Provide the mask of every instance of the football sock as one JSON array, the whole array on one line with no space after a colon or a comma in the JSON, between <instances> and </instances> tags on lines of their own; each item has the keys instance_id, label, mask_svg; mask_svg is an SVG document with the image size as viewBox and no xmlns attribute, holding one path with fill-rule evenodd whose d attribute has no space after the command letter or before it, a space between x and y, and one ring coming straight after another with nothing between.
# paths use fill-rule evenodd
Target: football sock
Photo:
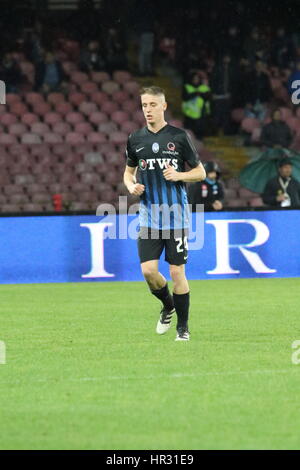
<instances>
[{"instance_id":1,"label":"football sock","mask_svg":"<svg viewBox=\"0 0 300 470\"><path fill-rule=\"evenodd\" d=\"M177 314L178 320L177 324L177 328L183 327L187 327L188 325L189 310L190 298L190 292L189 292L185 294L177 294L173 293L174 305Z\"/></svg>"},{"instance_id":2,"label":"football sock","mask_svg":"<svg viewBox=\"0 0 300 470\"><path fill-rule=\"evenodd\" d=\"M152 294L162 301L163 305L166 310L170 311L174 309L174 305L173 298L168 288L168 284L166 282L166 285L160 289L158 290L153 290L151 289Z\"/></svg>"}]
</instances>

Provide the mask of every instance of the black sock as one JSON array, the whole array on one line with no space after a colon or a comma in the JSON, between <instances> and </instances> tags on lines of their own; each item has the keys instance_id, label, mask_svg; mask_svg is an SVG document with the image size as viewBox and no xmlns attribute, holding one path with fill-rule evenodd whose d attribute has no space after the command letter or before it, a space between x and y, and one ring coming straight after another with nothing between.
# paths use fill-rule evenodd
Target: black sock
<instances>
[{"instance_id":1,"label":"black sock","mask_svg":"<svg viewBox=\"0 0 300 470\"><path fill-rule=\"evenodd\" d=\"M174 304L176 311L178 319L177 324L177 328L182 327L188 327L189 308L190 298L190 294L189 292L185 294L177 294L173 293Z\"/></svg>"},{"instance_id":2,"label":"black sock","mask_svg":"<svg viewBox=\"0 0 300 470\"><path fill-rule=\"evenodd\" d=\"M152 294L162 301L163 305L166 310L170 311L174 309L174 303L173 298L169 291L167 282L166 285L162 288L158 290L153 290L151 289Z\"/></svg>"}]
</instances>

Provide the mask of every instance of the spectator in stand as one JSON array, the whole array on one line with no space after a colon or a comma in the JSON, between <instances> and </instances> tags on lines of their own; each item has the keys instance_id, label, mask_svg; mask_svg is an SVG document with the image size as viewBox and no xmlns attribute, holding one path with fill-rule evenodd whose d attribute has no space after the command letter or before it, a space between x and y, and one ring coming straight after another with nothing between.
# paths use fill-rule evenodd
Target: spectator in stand
<instances>
[{"instance_id":1,"label":"spectator in stand","mask_svg":"<svg viewBox=\"0 0 300 470\"><path fill-rule=\"evenodd\" d=\"M155 37L154 33L155 29L155 10L151 1L149 0L137 1L135 11L135 16L134 14L136 28L138 36L138 42L139 46L138 57L139 74L142 76L153 76L153 63L154 41Z\"/></svg>"},{"instance_id":2,"label":"spectator in stand","mask_svg":"<svg viewBox=\"0 0 300 470\"><path fill-rule=\"evenodd\" d=\"M68 78L64 71L60 62L56 60L52 52L49 51L45 53L45 57L43 61L38 62L35 66L35 90L40 91L46 93L57 91L61 92L66 90L67 85L66 81Z\"/></svg>"},{"instance_id":3,"label":"spectator in stand","mask_svg":"<svg viewBox=\"0 0 300 470\"><path fill-rule=\"evenodd\" d=\"M235 88L235 71L231 63L231 58L229 54L225 54L220 62L216 64L212 72L211 81L211 87L213 95L213 115L216 126L220 132L221 129L226 134L231 134L232 132L231 110L232 104L232 94Z\"/></svg>"},{"instance_id":4,"label":"spectator in stand","mask_svg":"<svg viewBox=\"0 0 300 470\"><path fill-rule=\"evenodd\" d=\"M290 146L293 137L290 129L285 122L281 120L281 114L280 109L275 109L273 112L271 117L272 119L270 123L263 126L260 139L261 144L271 148L287 148Z\"/></svg>"},{"instance_id":5,"label":"spectator in stand","mask_svg":"<svg viewBox=\"0 0 300 470\"><path fill-rule=\"evenodd\" d=\"M248 79L249 81L247 85L249 94L249 102L253 104L260 103L265 103L269 102L272 96L272 92L269 78L266 72L266 65L262 61L258 60L255 65L255 70L249 74Z\"/></svg>"},{"instance_id":6,"label":"spectator in stand","mask_svg":"<svg viewBox=\"0 0 300 470\"><path fill-rule=\"evenodd\" d=\"M272 63L282 68L288 67L289 64L294 54L294 46L291 38L287 34L284 27L279 27L276 32L276 35L272 42L271 55Z\"/></svg>"},{"instance_id":7,"label":"spectator in stand","mask_svg":"<svg viewBox=\"0 0 300 470\"><path fill-rule=\"evenodd\" d=\"M257 52L263 50L264 46L262 39L257 28L258 27L254 27L251 32L250 37L247 38L244 45L244 54L245 58L249 61L251 65L254 65L257 58Z\"/></svg>"},{"instance_id":8,"label":"spectator in stand","mask_svg":"<svg viewBox=\"0 0 300 470\"><path fill-rule=\"evenodd\" d=\"M109 28L106 40L106 51L107 67L109 72L111 73L116 70L123 70L128 68L127 58L126 51L126 42L124 38L122 39L119 31L115 28Z\"/></svg>"},{"instance_id":9,"label":"spectator in stand","mask_svg":"<svg viewBox=\"0 0 300 470\"><path fill-rule=\"evenodd\" d=\"M193 73L188 83L185 83L183 89L183 98L182 109L184 116L184 127L193 131L197 139L202 139L207 130L207 119L210 114L210 109L211 91L205 79L201 79L198 73Z\"/></svg>"},{"instance_id":10,"label":"spectator in stand","mask_svg":"<svg viewBox=\"0 0 300 470\"><path fill-rule=\"evenodd\" d=\"M194 183L189 186L188 195L188 200L194 210L196 204L204 204L204 211L219 211L223 209L224 190L222 185L219 181L220 171L218 165L214 162L208 162L204 165L206 172L206 176L205 180L200 182Z\"/></svg>"},{"instance_id":11,"label":"spectator in stand","mask_svg":"<svg viewBox=\"0 0 300 470\"><path fill-rule=\"evenodd\" d=\"M241 48L240 43L239 30L237 26L235 25L231 25L228 29L227 34L226 34L223 42L224 46L224 50L232 57L233 62L237 63L241 55Z\"/></svg>"},{"instance_id":12,"label":"spectator in stand","mask_svg":"<svg viewBox=\"0 0 300 470\"><path fill-rule=\"evenodd\" d=\"M22 73L19 65L13 57L11 52L6 52L0 65L0 76L1 80L5 82L6 88L6 93L18 93L20 87L25 79Z\"/></svg>"},{"instance_id":13,"label":"spectator in stand","mask_svg":"<svg viewBox=\"0 0 300 470\"><path fill-rule=\"evenodd\" d=\"M300 183L292 177L292 159L285 157L280 160L278 166L278 175L267 183L262 196L264 203L271 206L278 207L300 207Z\"/></svg>"},{"instance_id":14,"label":"spectator in stand","mask_svg":"<svg viewBox=\"0 0 300 470\"><path fill-rule=\"evenodd\" d=\"M92 71L101 71L106 69L106 64L103 56L100 51L100 45L97 40L93 40L88 43L86 48L81 51L80 56L79 67L81 71L88 73Z\"/></svg>"}]
</instances>

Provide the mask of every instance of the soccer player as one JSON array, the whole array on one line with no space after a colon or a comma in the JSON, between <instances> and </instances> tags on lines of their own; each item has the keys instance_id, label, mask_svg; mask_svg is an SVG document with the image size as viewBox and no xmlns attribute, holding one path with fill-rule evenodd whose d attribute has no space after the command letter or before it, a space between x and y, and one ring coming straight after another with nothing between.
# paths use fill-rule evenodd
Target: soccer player
<instances>
[{"instance_id":1,"label":"soccer player","mask_svg":"<svg viewBox=\"0 0 300 470\"><path fill-rule=\"evenodd\" d=\"M124 175L124 182L130 194L140 196L138 248L142 272L152 294L162 302L163 306L156 328L157 334L163 334L167 332L171 325L172 314L176 311L177 317L177 341L186 341L190 339L188 324L190 299L189 286L185 274L185 265L188 257L187 230L189 225L187 196L184 182L191 182L202 181L207 176L195 148L185 131L170 125L165 121L164 114L167 107L164 91L160 87L151 86L141 90L141 103L147 126L129 135L126 152L127 160ZM169 264L170 273L173 283L173 297L169 291L167 281L158 269L158 261L165 248L165 259ZM135 180L137 169L139 169L139 181ZM184 172L186 162L191 169Z\"/></svg>"}]
</instances>

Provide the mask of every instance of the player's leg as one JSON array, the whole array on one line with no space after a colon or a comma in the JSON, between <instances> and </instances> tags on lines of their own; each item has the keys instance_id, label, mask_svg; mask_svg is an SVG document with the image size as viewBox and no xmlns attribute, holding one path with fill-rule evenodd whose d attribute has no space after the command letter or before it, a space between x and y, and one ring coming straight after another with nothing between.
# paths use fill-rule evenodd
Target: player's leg
<instances>
[{"instance_id":1,"label":"player's leg","mask_svg":"<svg viewBox=\"0 0 300 470\"><path fill-rule=\"evenodd\" d=\"M170 265L170 275L174 284L173 293L174 306L177 314L177 335L176 340L188 340L189 338L188 323L189 315L190 295L188 282L186 278L185 271L185 265Z\"/></svg>"},{"instance_id":2,"label":"player's leg","mask_svg":"<svg viewBox=\"0 0 300 470\"><path fill-rule=\"evenodd\" d=\"M189 340L188 322L190 298L188 281L187 281L185 273L185 266L188 256L187 236L185 232L179 233L176 231L172 231L169 238L166 242L166 251L165 260L169 263L170 275L173 281L174 286L173 293L174 306L177 314L177 335L176 340Z\"/></svg>"},{"instance_id":3,"label":"player's leg","mask_svg":"<svg viewBox=\"0 0 300 470\"><path fill-rule=\"evenodd\" d=\"M167 281L163 275L158 271L158 262L164 247L164 242L160 239L143 238L139 236L138 243L138 248L141 265L141 269L144 277L149 287L151 293L161 301L163 305L157 325L156 330L158 334L164 334L170 327L172 314L175 312L174 307L173 298L168 287Z\"/></svg>"}]
</instances>

